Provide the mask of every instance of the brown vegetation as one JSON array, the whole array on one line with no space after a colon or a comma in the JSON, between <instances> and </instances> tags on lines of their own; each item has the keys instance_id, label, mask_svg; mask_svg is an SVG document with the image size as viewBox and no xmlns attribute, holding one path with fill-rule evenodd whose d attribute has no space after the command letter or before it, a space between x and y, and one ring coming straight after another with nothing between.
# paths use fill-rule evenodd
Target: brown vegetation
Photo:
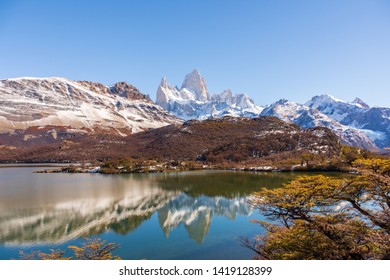
<instances>
[{"instance_id":1,"label":"brown vegetation","mask_svg":"<svg viewBox=\"0 0 390 280\"><path fill-rule=\"evenodd\" d=\"M50 127L42 128L0 136L0 144L7 146L14 144L18 148L11 151L5 148L0 148L0 162L66 162L97 161L102 162L110 160L130 159L137 160L157 160L161 162L179 161L192 162L199 162L219 166L265 165L273 164L281 168L299 165L303 168L311 166L327 167L341 154L339 139L327 128L302 129L295 125L286 123L274 117L244 118L225 117L220 119L213 119L202 121L188 121L181 125L172 125L135 134L126 137L122 137L107 133L96 134L80 133L67 133L67 128L57 128L56 139L48 132L56 128ZM27 133L33 137L25 137Z\"/></svg>"},{"instance_id":2,"label":"brown vegetation","mask_svg":"<svg viewBox=\"0 0 390 280\"><path fill-rule=\"evenodd\" d=\"M71 259L80 260L119 260L120 258L112 255L113 251L119 247L119 245L112 243L108 243L99 239L86 239L86 240L81 247L75 246L70 246L67 248L71 249L72 253L70 256L66 255L66 251L62 250L50 250L50 253L44 253L39 251L35 251L30 253L21 252L21 258L27 260L73 260Z\"/></svg>"}]
</instances>

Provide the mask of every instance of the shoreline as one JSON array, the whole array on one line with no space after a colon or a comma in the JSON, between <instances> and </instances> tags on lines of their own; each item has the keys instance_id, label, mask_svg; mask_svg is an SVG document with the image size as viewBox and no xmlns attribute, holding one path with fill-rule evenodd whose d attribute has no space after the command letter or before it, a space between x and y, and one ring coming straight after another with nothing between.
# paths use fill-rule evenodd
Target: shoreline
<instances>
[{"instance_id":1,"label":"shoreline","mask_svg":"<svg viewBox=\"0 0 390 280\"><path fill-rule=\"evenodd\" d=\"M354 173L356 170L347 166L336 168L333 166L314 166L308 167L305 164L280 167L269 165L248 166L235 164L230 165L213 165L196 162L180 161L171 160L171 161L160 162L154 160L150 161L137 161L130 164L121 164L118 162L104 162L99 165L91 163L82 163L78 162L70 163L55 163L51 162L43 163L0 163L0 168L22 168L31 167L44 168L46 169L33 171L35 173L85 173L108 174L129 174L152 173L179 172L205 170L228 171L253 172L263 172L267 173L274 172L279 172L283 173L292 172L329 172Z\"/></svg>"},{"instance_id":2,"label":"shoreline","mask_svg":"<svg viewBox=\"0 0 390 280\"><path fill-rule=\"evenodd\" d=\"M183 172L194 171L204 171L208 170L213 171L225 171L242 172L265 173L290 173L319 172L323 173L330 172L335 172L355 174L355 171L351 169L311 168L287 169L282 169L274 168L276 169L262 168L251 168L245 167L241 168L229 167L225 168L217 167L212 167L185 169L172 169L132 171L123 171L119 170L114 172L101 171L101 167L97 166L87 168L83 168L79 167L75 169L71 166L66 166L55 169L38 170L33 173L60 173L83 174L101 174L112 175L135 174L144 174L167 173Z\"/></svg>"},{"instance_id":3,"label":"shoreline","mask_svg":"<svg viewBox=\"0 0 390 280\"><path fill-rule=\"evenodd\" d=\"M0 168L9 168L22 167L20 168L27 167L65 167L71 165L75 165L79 166L81 164L79 163L71 163L73 164L65 163L0 163Z\"/></svg>"}]
</instances>

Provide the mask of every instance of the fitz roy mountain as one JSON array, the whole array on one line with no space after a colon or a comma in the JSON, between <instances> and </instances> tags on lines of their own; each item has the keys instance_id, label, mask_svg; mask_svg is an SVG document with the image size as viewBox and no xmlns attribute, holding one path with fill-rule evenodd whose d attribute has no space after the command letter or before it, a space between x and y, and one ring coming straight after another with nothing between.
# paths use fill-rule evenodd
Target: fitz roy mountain
<instances>
[{"instance_id":1,"label":"fitz roy mountain","mask_svg":"<svg viewBox=\"0 0 390 280\"><path fill-rule=\"evenodd\" d=\"M163 78L157 90L156 97L156 103L169 112L184 120L195 119L206 119L210 117L221 117L225 116L242 117L254 117L259 115L263 108L256 105L252 99L245 94L234 94L228 89L219 94L209 94L205 80L200 74L198 70L194 69L190 74L186 75L181 88L169 84L165 77Z\"/></svg>"},{"instance_id":2,"label":"fitz roy mountain","mask_svg":"<svg viewBox=\"0 0 390 280\"><path fill-rule=\"evenodd\" d=\"M17 78L0 80L0 133L19 133L29 131L24 137L31 138L36 138L38 134L52 134L55 139L60 133L83 134L112 134L124 136L152 128L156 128L180 122L180 120L152 102L148 96L143 94L135 87L125 82L120 82L110 86L84 81L74 81L62 78Z\"/></svg>"},{"instance_id":3,"label":"fitz roy mountain","mask_svg":"<svg viewBox=\"0 0 390 280\"><path fill-rule=\"evenodd\" d=\"M234 95L230 90L226 90L219 94L212 95L208 92L205 80L196 69L185 77L181 88L170 85L164 77L157 89L156 103L171 113L182 119L203 119L228 116L241 117L275 116L285 121L297 124L304 128L310 128L322 126L329 128L338 136L343 144L374 150L390 147L390 108L369 107L365 102L358 98L351 102L342 101L329 95L316 96L304 105L282 99L264 108L255 104L253 100L245 94Z\"/></svg>"}]
</instances>

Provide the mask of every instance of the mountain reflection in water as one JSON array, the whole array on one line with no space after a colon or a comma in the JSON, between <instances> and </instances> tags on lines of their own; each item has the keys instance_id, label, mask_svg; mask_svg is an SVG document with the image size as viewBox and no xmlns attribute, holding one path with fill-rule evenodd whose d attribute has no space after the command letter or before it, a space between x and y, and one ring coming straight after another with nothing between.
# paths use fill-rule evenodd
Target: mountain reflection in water
<instances>
[{"instance_id":1,"label":"mountain reflection in water","mask_svg":"<svg viewBox=\"0 0 390 280\"><path fill-rule=\"evenodd\" d=\"M260 189L259 176L249 176L245 174L229 172L193 172L189 173L157 174L148 175L144 174L119 176L108 176L85 174L23 174L29 179L23 184L15 184L22 179L9 177L0 188L0 243L11 245L49 243L62 243L81 236L89 236L111 231L124 235L136 229L157 211L159 225L167 238L177 228L183 225L192 240L202 243L209 230L213 216L223 216L233 221L237 215L249 215L251 210L245 200L253 192ZM266 176L270 187L287 180L280 173L276 176Z\"/></svg>"},{"instance_id":2,"label":"mountain reflection in water","mask_svg":"<svg viewBox=\"0 0 390 280\"><path fill-rule=\"evenodd\" d=\"M117 175L85 174L37 174L31 172L40 168L32 167L20 168L0 168L0 259L20 259L20 251L28 252L35 251L49 252L50 249L68 250L68 246L74 245L78 246L84 241L84 237L97 238L121 245L115 253L123 259L249 259L253 256L251 251L241 246L240 236L253 237L262 233L264 229L249 221L263 218L258 212L251 209L246 201L254 192L264 188L278 187L302 173L252 173L225 171L200 171L173 173Z\"/></svg>"},{"instance_id":3,"label":"mountain reflection in water","mask_svg":"<svg viewBox=\"0 0 390 280\"><path fill-rule=\"evenodd\" d=\"M166 236L169 237L169 233L180 225L184 224L190 238L200 243L202 243L209 229L213 215L223 216L229 219L234 220L237 214L242 215L249 215L251 211L248 204L246 204L244 198L233 198L229 199L222 197L209 197L203 196L195 198L185 194L181 194L170 201L158 210L158 217L159 223Z\"/></svg>"},{"instance_id":4,"label":"mountain reflection in water","mask_svg":"<svg viewBox=\"0 0 390 280\"><path fill-rule=\"evenodd\" d=\"M86 236L106 231L111 229L123 234L132 230L163 206L172 198L178 195L178 191L166 191L151 184L146 180L140 180L129 177L116 180L117 188L105 188L98 184L94 190L88 186L78 188L71 185L68 190L61 190L61 195L46 193L51 198L46 200L44 204L38 204L33 200L24 207L1 207L0 218L0 240L5 243L33 243L40 242L61 243L79 236Z\"/></svg>"}]
</instances>

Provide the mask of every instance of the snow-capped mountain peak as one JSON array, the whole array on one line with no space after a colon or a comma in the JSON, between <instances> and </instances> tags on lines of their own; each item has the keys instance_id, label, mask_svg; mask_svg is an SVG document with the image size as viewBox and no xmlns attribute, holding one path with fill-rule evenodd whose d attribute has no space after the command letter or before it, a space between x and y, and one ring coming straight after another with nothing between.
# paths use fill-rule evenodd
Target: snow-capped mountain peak
<instances>
[{"instance_id":1,"label":"snow-capped mountain peak","mask_svg":"<svg viewBox=\"0 0 390 280\"><path fill-rule=\"evenodd\" d=\"M357 98L352 102L347 102L325 96L316 96L306 103L307 106L318 109L322 113L344 125L360 131L370 138L379 148L385 148L390 146L390 108L369 107L365 102L358 98Z\"/></svg>"},{"instance_id":2,"label":"snow-capped mountain peak","mask_svg":"<svg viewBox=\"0 0 390 280\"><path fill-rule=\"evenodd\" d=\"M221 94L216 94L211 96L211 99L216 101L219 102L223 102L229 105L232 105L233 101L233 94L231 90L230 89L226 89L228 90L224 90Z\"/></svg>"},{"instance_id":3,"label":"snow-capped mountain peak","mask_svg":"<svg viewBox=\"0 0 390 280\"><path fill-rule=\"evenodd\" d=\"M371 108L364 101L359 98L355 98L352 102L348 102L337 98L331 95L320 95L316 96L314 96L311 100L305 103L306 106L318 108L322 110L321 108L328 108L333 109L330 107L338 107L338 109L342 108L344 109L349 108L347 109L360 108Z\"/></svg>"},{"instance_id":4,"label":"snow-capped mountain peak","mask_svg":"<svg viewBox=\"0 0 390 280\"><path fill-rule=\"evenodd\" d=\"M198 70L193 70L190 74L186 75L181 88L171 86L164 78L158 87L156 97L156 103L170 112L183 119L205 119L210 117L235 116L243 116L250 117L257 116L263 108L256 105L252 99L245 94L238 94L234 95L231 90L227 89L220 94L209 95L205 80L200 74Z\"/></svg>"},{"instance_id":5,"label":"snow-capped mountain peak","mask_svg":"<svg viewBox=\"0 0 390 280\"><path fill-rule=\"evenodd\" d=\"M323 113L339 122L343 119L349 114L354 111L362 109L362 105L355 103L351 103L341 100L330 95L322 95L318 96L315 96L309 101L304 104L311 108L315 108Z\"/></svg>"},{"instance_id":6,"label":"snow-capped mountain peak","mask_svg":"<svg viewBox=\"0 0 390 280\"><path fill-rule=\"evenodd\" d=\"M331 104L337 104L341 103L343 104L347 104L347 102L337 98L331 95L327 94L322 94L324 95L317 95L313 97L307 102L304 104L310 107L317 107L326 105Z\"/></svg>"},{"instance_id":7,"label":"snow-capped mountain peak","mask_svg":"<svg viewBox=\"0 0 390 280\"><path fill-rule=\"evenodd\" d=\"M361 99L357 97L358 98L355 98L352 102L353 105L359 106L363 108L370 108L370 106L362 100Z\"/></svg>"},{"instance_id":8,"label":"snow-capped mountain peak","mask_svg":"<svg viewBox=\"0 0 390 280\"><path fill-rule=\"evenodd\" d=\"M168 86L167 78L164 76L161 81L160 84L161 87L167 88Z\"/></svg>"},{"instance_id":9,"label":"snow-capped mountain peak","mask_svg":"<svg viewBox=\"0 0 390 280\"><path fill-rule=\"evenodd\" d=\"M342 142L345 144L356 146L372 150L376 148L374 142L361 131L359 130L342 124L316 109L305 105L283 99L282 99L267 107L262 111L261 115L266 116L274 116L288 122L297 124L304 128L323 127L329 128L338 135ZM327 96L320 97L329 100Z\"/></svg>"}]
</instances>

